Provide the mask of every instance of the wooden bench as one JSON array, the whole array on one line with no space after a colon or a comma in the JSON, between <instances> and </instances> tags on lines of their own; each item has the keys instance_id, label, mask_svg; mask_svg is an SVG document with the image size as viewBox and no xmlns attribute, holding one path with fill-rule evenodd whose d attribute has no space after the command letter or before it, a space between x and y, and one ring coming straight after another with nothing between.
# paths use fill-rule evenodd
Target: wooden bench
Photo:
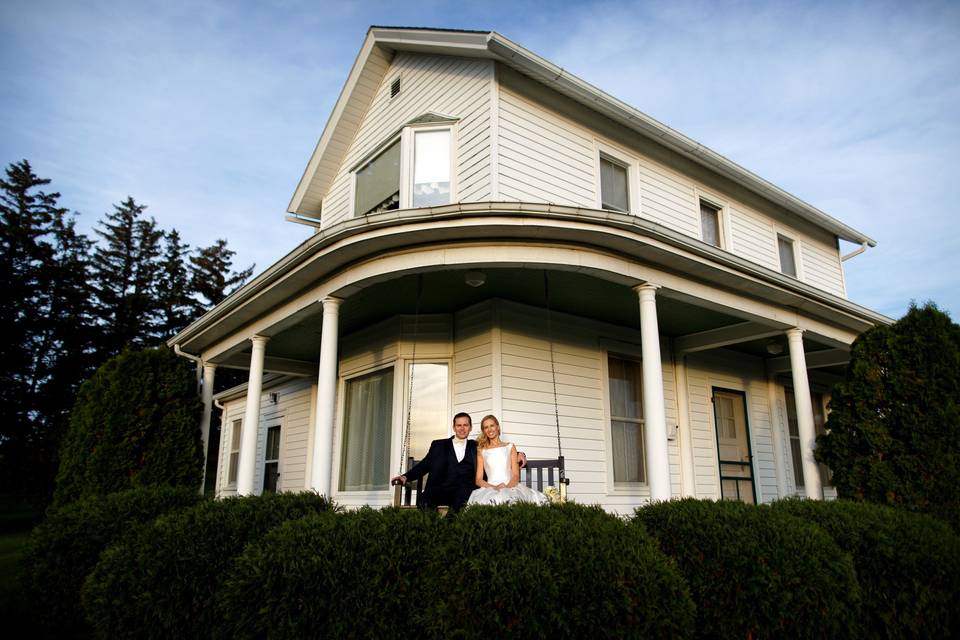
<instances>
[{"instance_id":1,"label":"wooden bench","mask_svg":"<svg viewBox=\"0 0 960 640\"><path fill-rule=\"evenodd\" d=\"M533 489L542 492L548 487L553 486L558 489L562 501L566 501L567 487L570 481L563 473L565 469L563 456L554 459L528 460L525 466L520 469L520 482ZM418 504L420 494L428 477L406 482L406 485L395 485L394 506L399 507L413 507ZM407 467L408 471L420 461L409 456Z\"/></svg>"}]
</instances>

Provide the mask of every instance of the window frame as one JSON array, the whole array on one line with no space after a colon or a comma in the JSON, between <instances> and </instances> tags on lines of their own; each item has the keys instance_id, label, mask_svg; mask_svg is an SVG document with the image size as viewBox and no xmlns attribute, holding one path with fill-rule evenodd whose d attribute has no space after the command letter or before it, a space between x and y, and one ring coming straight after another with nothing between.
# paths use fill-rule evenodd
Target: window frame
<instances>
[{"instance_id":1,"label":"window frame","mask_svg":"<svg viewBox=\"0 0 960 640\"><path fill-rule=\"evenodd\" d=\"M728 223L729 216L727 203L722 199L704 191L699 188L695 190L695 205L698 235L699 239L706 244L715 248L725 250L730 250ZM705 241L701 207L703 203L717 211L717 220L718 244L714 245L706 240Z\"/></svg>"},{"instance_id":2,"label":"window frame","mask_svg":"<svg viewBox=\"0 0 960 640\"><path fill-rule=\"evenodd\" d=\"M227 442L227 464L226 487L235 489L238 482L238 474L240 457L240 453L242 445L242 434L243 418L233 418L230 422L230 438ZM234 445L235 434L240 437L236 438L237 442L235 450ZM233 457L235 453L237 457L235 465Z\"/></svg>"},{"instance_id":3,"label":"window frame","mask_svg":"<svg viewBox=\"0 0 960 640\"><path fill-rule=\"evenodd\" d=\"M595 205L598 210L635 215L640 215L641 203L639 185L639 161L636 156L624 149L595 138L594 162L596 194ZM602 183L601 158L626 168L627 204L627 211L621 211L614 209L605 209L602 200Z\"/></svg>"},{"instance_id":4,"label":"window frame","mask_svg":"<svg viewBox=\"0 0 960 640\"><path fill-rule=\"evenodd\" d=\"M346 441L346 407L348 383L353 380L389 370L393 372L393 388L391 392L391 417L389 428L388 478L393 476L392 472L397 463L396 435L398 423L398 402L402 395L402 390L398 388L398 359L387 362L382 362L350 372L339 377L336 422L331 477L331 491L336 495L348 497L351 504L355 501L375 504L379 501L384 503L390 492L389 484L383 489L340 490L340 486L344 463L344 445Z\"/></svg>"},{"instance_id":5,"label":"window frame","mask_svg":"<svg viewBox=\"0 0 960 640\"><path fill-rule=\"evenodd\" d=\"M776 244L777 266L779 274L799 280L802 280L801 242L797 236L781 228L775 228ZM792 246L794 265L796 275L791 275L784 272L780 254L780 240L782 239L789 242Z\"/></svg>"},{"instance_id":6,"label":"window frame","mask_svg":"<svg viewBox=\"0 0 960 640\"><path fill-rule=\"evenodd\" d=\"M261 475L261 485L260 494L264 493L266 486L266 475L267 465L271 463L276 463L277 467L277 485L275 491L277 493L282 492L280 481L282 470L282 463L284 451L284 439L286 434L286 430L282 419L275 418L268 421L264 430L263 458L260 463ZM267 458L268 454L269 434L272 429L278 429L277 458Z\"/></svg>"},{"instance_id":7,"label":"window frame","mask_svg":"<svg viewBox=\"0 0 960 640\"><path fill-rule=\"evenodd\" d=\"M456 167L458 151L458 122L454 120L446 120L438 122L407 124L391 135L387 137L350 169L350 219L372 214L357 211L357 173L368 166L395 143L400 142L399 204L397 210L413 209L413 201L415 150L415 137L417 133L436 131L448 131L450 136L450 196L448 204L434 205L434 207L453 205L458 201L458 184Z\"/></svg>"},{"instance_id":8,"label":"window frame","mask_svg":"<svg viewBox=\"0 0 960 640\"><path fill-rule=\"evenodd\" d=\"M641 435L643 442L643 467L645 480L641 482L629 481L619 482L615 480L612 425L613 419L610 394L610 374L609 367L610 357L633 362L640 370L640 384L641 404L643 400L643 388L642 355L636 345L623 344L611 341L603 341L612 343L604 346L601 351L602 355L601 367L604 420L605 463L607 476L607 496L649 497L648 466L645 430L645 417L640 419Z\"/></svg>"},{"instance_id":9,"label":"window frame","mask_svg":"<svg viewBox=\"0 0 960 640\"><path fill-rule=\"evenodd\" d=\"M794 495L805 496L806 492L804 472L802 466L802 459L798 461L794 455L794 440L799 445L799 429L796 437L790 432L790 415L792 411L796 420L795 391L792 385L783 385L783 397L785 413L784 418L784 427L792 474L793 488ZM826 432L826 423L828 419L829 394L811 388L810 394L814 417L815 434L819 436ZM822 489L833 489L832 478L832 472L825 464L817 462ZM817 410L819 406L822 424L817 423ZM794 402L791 406L789 395L794 395ZM798 484L797 480L798 476L803 480L803 484Z\"/></svg>"}]
</instances>

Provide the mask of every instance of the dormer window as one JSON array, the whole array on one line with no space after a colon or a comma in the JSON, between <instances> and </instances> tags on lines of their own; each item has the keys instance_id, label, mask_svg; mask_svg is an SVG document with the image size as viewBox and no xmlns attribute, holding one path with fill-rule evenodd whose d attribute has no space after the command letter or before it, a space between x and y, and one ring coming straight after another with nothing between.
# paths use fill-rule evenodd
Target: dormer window
<instances>
[{"instance_id":1,"label":"dormer window","mask_svg":"<svg viewBox=\"0 0 960 640\"><path fill-rule=\"evenodd\" d=\"M453 160L455 156L455 124L437 125L434 119L423 122L428 116L422 116L396 133L393 141L371 159L361 163L354 171L355 182L354 215L369 215L391 210L441 206L454 202L455 186Z\"/></svg>"},{"instance_id":2,"label":"dormer window","mask_svg":"<svg viewBox=\"0 0 960 640\"><path fill-rule=\"evenodd\" d=\"M797 278L797 273L796 260L794 248L794 241L788 237L778 234L777 238L780 266L780 270L783 274Z\"/></svg>"}]
</instances>

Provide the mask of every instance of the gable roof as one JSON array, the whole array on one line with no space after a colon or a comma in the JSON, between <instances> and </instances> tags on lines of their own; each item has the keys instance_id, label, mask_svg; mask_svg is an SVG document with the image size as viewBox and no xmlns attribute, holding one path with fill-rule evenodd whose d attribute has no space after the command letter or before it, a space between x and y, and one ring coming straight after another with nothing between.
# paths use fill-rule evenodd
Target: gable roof
<instances>
[{"instance_id":1,"label":"gable roof","mask_svg":"<svg viewBox=\"0 0 960 640\"><path fill-rule=\"evenodd\" d=\"M823 212L692 139L665 125L495 32L393 27L371 27L328 121L288 207L289 212L297 215L319 218L322 202L387 71L394 53L400 51L489 59L502 63L725 178L749 190L847 241L876 247L876 241Z\"/></svg>"}]
</instances>

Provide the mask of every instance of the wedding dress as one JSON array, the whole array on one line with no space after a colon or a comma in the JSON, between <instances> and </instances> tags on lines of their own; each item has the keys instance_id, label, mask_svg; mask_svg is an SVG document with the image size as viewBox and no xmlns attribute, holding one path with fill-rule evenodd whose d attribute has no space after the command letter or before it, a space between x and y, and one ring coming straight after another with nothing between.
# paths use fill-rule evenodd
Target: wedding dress
<instances>
[{"instance_id":1,"label":"wedding dress","mask_svg":"<svg viewBox=\"0 0 960 640\"><path fill-rule=\"evenodd\" d=\"M516 487L497 489L490 488L478 488L471 493L468 504L479 504L492 505L525 502L540 504L545 504L549 501L545 495L520 483ZM488 483L495 485L502 483L507 484L511 479L511 452L513 448L510 443L500 447L481 449L481 455Z\"/></svg>"}]
</instances>

